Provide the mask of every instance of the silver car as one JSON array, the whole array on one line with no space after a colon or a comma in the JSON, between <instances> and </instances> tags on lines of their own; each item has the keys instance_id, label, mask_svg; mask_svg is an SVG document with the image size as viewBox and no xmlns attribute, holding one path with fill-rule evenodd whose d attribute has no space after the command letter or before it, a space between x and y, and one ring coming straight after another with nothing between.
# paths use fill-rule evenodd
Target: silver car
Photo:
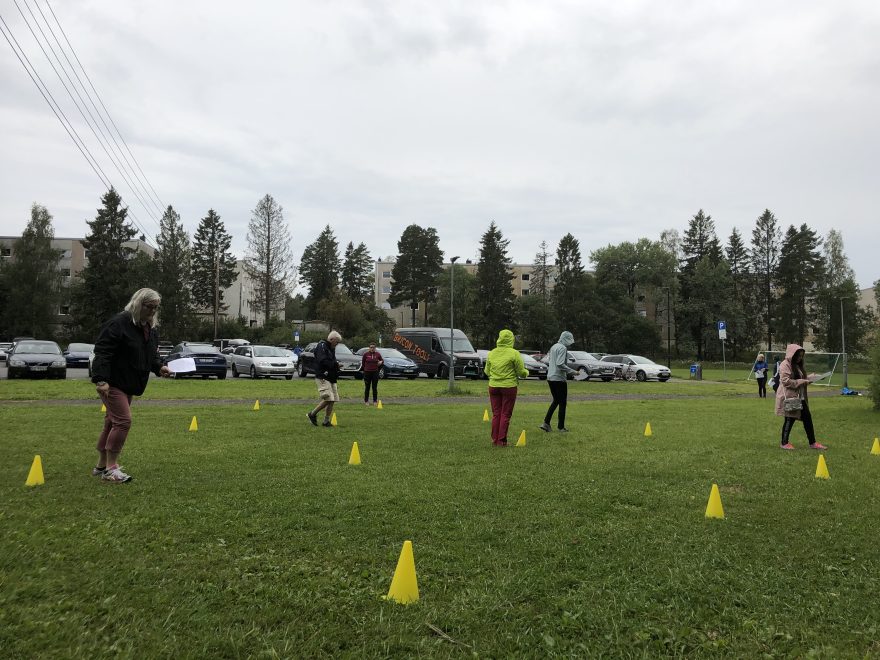
<instances>
[{"instance_id":1,"label":"silver car","mask_svg":"<svg viewBox=\"0 0 880 660\"><path fill-rule=\"evenodd\" d=\"M242 374L247 374L254 379L262 377L282 376L291 381L296 371L296 360L292 358L287 350L273 346L257 345L238 346L231 354L232 361L231 370L233 378L237 378Z\"/></svg>"},{"instance_id":2,"label":"silver car","mask_svg":"<svg viewBox=\"0 0 880 660\"><path fill-rule=\"evenodd\" d=\"M635 371L636 379L641 382L651 379L656 379L662 382L668 381L671 376L671 372L666 366L658 364L649 359L642 356L629 354L613 354L602 357L600 362L608 363L613 365L621 370L625 368L629 371Z\"/></svg>"}]
</instances>

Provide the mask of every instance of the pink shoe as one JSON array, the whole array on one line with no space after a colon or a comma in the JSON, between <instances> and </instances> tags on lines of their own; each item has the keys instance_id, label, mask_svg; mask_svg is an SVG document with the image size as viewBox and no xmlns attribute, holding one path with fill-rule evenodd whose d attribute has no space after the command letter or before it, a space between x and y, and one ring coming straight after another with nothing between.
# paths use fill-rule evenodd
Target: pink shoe
<instances>
[{"instance_id":1,"label":"pink shoe","mask_svg":"<svg viewBox=\"0 0 880 660\"><path fill-rule=\"evenodd\" d=\"M795 448L790 442L783 445L781 445L781 449L786 450L794 450Z\"/></svg>"},{"instance_id":2,"label":"pink shoe","mask_svg":"<svg viewBox=\"0 0 880 660\"><path fill-rule=\"evenodd\" d=\"M827 450L827 447L818 442L816 442L808 446L813 449L820 450Z\"/></svg>"}]
</instances>

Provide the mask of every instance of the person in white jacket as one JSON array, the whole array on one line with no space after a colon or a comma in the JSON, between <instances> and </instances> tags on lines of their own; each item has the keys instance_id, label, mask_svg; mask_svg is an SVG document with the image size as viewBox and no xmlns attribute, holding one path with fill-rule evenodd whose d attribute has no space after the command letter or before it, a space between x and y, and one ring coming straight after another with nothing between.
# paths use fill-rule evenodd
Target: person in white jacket
<instances>
[{"instance_id":1,"label":"person in white jacket","mask_svg":"<svg viewBox=\"0 0 880 660\"><path fill-rule=\"evenodd\" d=\"M568 331L563 331L557 343L552 346L548 354L548 364L547 381L553 400L546 413L543 424L538 428L549 433L552 429L550 424L554 413L558 409L558 431L563 432L569 432L565 425L565 421L567 398L567 373L575 373L577 371L568 366L568 349L574 342L573 335Z\"/></svg>"}]
</instances>

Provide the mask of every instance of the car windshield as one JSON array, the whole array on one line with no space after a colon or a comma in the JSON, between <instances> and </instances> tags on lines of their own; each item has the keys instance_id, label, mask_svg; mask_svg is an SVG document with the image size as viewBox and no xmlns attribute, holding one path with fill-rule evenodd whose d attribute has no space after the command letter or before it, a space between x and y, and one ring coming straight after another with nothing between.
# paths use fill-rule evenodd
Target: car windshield
<instances>
[{"instance_id":1,"label":"car windshield","mask_svg":"<svg viewBox=\"0 0 880 660\"><path fill-rule=\"evenodd\" d=\"M287 352L283 349L275 347L265 346L254 346L253 351L254 357L287 357Z\"/></svg>"},{"instance_id":2,"label":"car windshield","mask_svg":"<svg viewBox=\"0 0 880 660\"><path fill-rule=\"evenodd\" d=\"M53 342L20 342L15 349L15 353L44 354L60 354L61 352L58 346Z\"/></svg>"},{"instance_id":3,"label":"car windshield","mask_svg":"<svg viewBox=\"0 0 880 660\"><path fill-rule=\"evenodd\" d=\"M404 359L409 359L403 354L395 349L385 348L377 349L377 350L383 358Z\"/></svg>"},{"instance_id":4,"label":"car windshield","mask_svg":"<svg viewBox=\"0 0 880 660\"><path fill-rule=\"evenodd\" d=\"M653 361L644 357L636 355L631 355L627 357L630 357L634 363L639 364L644 364L648 365L655 364Z\"/></svg>"},{"instance_id":5,"label":"car windshield","mask_svg":"<svg viewBox=\"0 0 880 660\"><path fill-rule=\"evenodd\" d=\"M94 344L78 343L73 343L68 346L68 351L73 352L91 352L94 348Z\"/></svg>"},{"instance_id":6,"label":"car windshield","mask_svg":"<svg viewBox=\"0 0 880 660\"><path fill-rule=\"evenodd\" d=\"M335 353L338 355L353 355L352 351L345 345L340 343L336 346Z\"/></svg>"},{"instance_id":7,"label":"car windshield","mask_svg":"<svg viewBox=\"0 0 880 660\"><path fill-rule=\"evenodd\" d=\"M453 340L453 350L456 352L468 352L473 353L475 351L468 339L455 337ZM444 336L440 335L440 341L444 351L449 353L450 339L448 335Z\"/></svg>"},{"instance_id":8,"label":"car windshield","mask_svg":"<svg viewBox=\"0 0 880 660\"><path fill-rule=\"evenodd\" d=\"M568 354L578 360L584 360L597 361L598 359L590 353L583 351L568 351Z\"/></svg>"},{"instance_id":9,"label":"car windshield","mask_svg":"<svg viewBox=\"0 0 880 660\"><path fill-rule=\"evenodd\" d=\"M538 364L538 362L530 355L523 353L521 353L524 363L525 364Z\"/></svg>"},{"instance_id":10,"label":"car windshield","mask_svg":"<svg viewBox=\"0 0 880 660\"><path fill-rule=\"evenodd\" d=\"M199 353L219 353L219 349L211 345L205 344L188 344L186 347L186 351L190 352Z\"/></svg>"}]
</instances>

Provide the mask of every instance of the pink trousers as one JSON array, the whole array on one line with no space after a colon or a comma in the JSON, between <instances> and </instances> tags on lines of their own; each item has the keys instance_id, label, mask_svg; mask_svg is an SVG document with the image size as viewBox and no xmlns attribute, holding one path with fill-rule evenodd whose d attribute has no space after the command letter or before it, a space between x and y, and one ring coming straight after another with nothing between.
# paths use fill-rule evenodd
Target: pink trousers
<instances>
[{"instance_id":1,"label":"pink trousers","mask_svg":"<svg viewBox=\"0 0 880 660\"><path fill-rule=\"evenodd\" d=\"M494 444L506 444L509 425L516 399L518 388L514 387L505 388L489 387L489 393L490 403L492 410L492 421L491 438Z\"/></svg>"},{"instance_id":2,"label":"pink trousers","mask_svg":"<svg viewBox=\"0 0 880 660\"><path fill-rule=\"evenodd\" d=\"M120 453L124 445L131 426L131 413L130 409L131 397L120 390L111 386L107 393L100 396L106 408L106 412L103 429L98 439L97 448L99 452L108 451L114 453Z\"/></svg>"}]
</instances>

